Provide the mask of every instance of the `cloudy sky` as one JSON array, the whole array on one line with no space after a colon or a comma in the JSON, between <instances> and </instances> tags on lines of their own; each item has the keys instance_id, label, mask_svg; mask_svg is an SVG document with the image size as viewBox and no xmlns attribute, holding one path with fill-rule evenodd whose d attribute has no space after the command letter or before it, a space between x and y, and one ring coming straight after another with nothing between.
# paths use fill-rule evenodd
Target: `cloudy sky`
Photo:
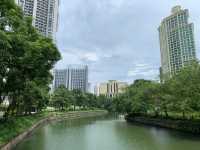
<instances>
[{"instance_id":1,"label":"cloudy sky","mask_svg":"<svg viewBox=\"0 0 200 150\"><path fill-rule=\"evenodd\" d=\"M60 8L59 29L57 35L57 41L58 47L62 55L62 60L55 67L60 69L65 68L69 64L87 64L89 67L89 81L93 84L112 79L130 82L134 80L143 78L148 79L158 79L160 62L160 55L158 33L157 29L163 17L170 15L171 8L175 5L182 5L183 8L188 8L190 11L190 21L195 23L195 33L197 52L199 58L200 42L199 44L200 36L200 0L60 0Z\"/></svg>"}]
</instances>

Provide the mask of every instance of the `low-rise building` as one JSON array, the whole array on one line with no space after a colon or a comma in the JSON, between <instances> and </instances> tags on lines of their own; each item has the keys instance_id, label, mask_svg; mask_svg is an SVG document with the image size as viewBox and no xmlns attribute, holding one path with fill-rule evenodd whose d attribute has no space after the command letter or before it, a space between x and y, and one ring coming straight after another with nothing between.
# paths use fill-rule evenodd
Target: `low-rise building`
<instances>
[{"instance_id":1,"label":"low-rise building","mask_svg":"<svg viewBox=\"0 0 200 150\"><path fill-rule=\"evenodd\" d=\"M114 80L109 80L109 81L105 83L101 83L97 86L99 87L95 87L95 92L96 90L95 94L98 95L104 95L108 97L113 97L117 96L117 95L122 93L126 91L124 90L127 88L128 84L125 82L121 82Z\"/></svg>"}]
</instances>

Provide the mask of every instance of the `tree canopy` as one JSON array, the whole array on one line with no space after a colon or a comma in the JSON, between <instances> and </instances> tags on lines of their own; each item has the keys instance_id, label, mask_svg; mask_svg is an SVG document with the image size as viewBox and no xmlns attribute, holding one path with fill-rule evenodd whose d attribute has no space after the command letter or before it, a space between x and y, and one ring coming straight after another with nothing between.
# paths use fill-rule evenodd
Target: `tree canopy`
<instances>
[{"instance_id":1,"label":"tree canopy","mask_svg":"<svg viewBox=\"0 0 200 150\"><path fill-rule=\"evenodd\" d=\"M130 114L131 113L139 114L144 115L153 114L156 116L163 115L168 118L170 114L175 114L179 117L181 113L183 118L188 117L194 117L196 113L198 116L200 109L200 65L198 62L194 62L184 67L175 75L170 79L162 83L146 80L137 80L131 85L127 88L126 92L116 99L114 102L118 111Z\"/></svg>"},{"instance_id":2,"label":"tree canopy","mask_svg":"<svg viewBox=\"0 0 200 150\"><path fill-rule=\"evenodd\" d=\"M50 72L54 65L60 58L60 54L56 46L51 39L45 37L40 34L32 25L32 18L24 16L22 10L15 4L13 0L1 0L0 3L0 68L0 91L1 99L0 103L2 103L4 99L4 96L8 96L10 103L7 113L17 113L19 109L23 108L22 105L35 104L30 106L39 107L39 101L45 97L43 94L48 94L48 87L52 79L52 76ZM31 109L27 110L31 112Z\"/></svg>"}]
</instances>

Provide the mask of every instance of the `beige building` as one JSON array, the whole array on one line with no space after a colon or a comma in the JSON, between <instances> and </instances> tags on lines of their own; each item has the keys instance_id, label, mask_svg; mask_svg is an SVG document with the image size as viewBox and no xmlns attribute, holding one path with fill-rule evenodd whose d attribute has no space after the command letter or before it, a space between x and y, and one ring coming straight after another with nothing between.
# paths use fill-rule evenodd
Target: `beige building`
<instances>
[{"instance_id":1,"label":"beige building","mask_svg":"<svg viewBox=\"0 0 200 150\"><path fill-rule=\"evenodd\" d=\"M95 87L95 92L96 90L95 94L98 95L104 95L110 97L114 97L121 93L123 93L128 85L126 82L121 82L114 80L110 80L106 83L102 83L99 85L97 86L99 87Z\"/></svg>"},{"instance_id":2,"label":"beige building","mask_svg":"<svg viewBox=\"0 0 200 150\"><path fill-rule=\"evenodd\" d=\"M194 24L189 22L189 13L188 9L182 9L181 6L176 6L174 7L173 7L170 15L162 20L161 24L159 27L160 46L161 58L161 66L160 71L161 77L161 81L164 80L171 78L173 75L180 71L180 69L192 61L196 59L195 41L194 38Z\"/></svg>"}]
</instances>

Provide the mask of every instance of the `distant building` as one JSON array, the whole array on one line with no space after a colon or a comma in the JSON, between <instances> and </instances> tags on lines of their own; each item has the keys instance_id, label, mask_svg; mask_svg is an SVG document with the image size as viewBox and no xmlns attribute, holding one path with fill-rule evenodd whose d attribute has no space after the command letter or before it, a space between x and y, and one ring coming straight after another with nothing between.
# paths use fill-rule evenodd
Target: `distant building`
<instances>
[{"instance_id":1,"label":"distant building","mask_svg":"<svg viewBox=\"0 0 200 150\"><path fill-rule=\"evenodd\" d=\"M43 35L47 37L52 38L55 42L55 33L57 32L58 22L58 16L59 0L15 0L16 3L21 7L23 11L25 16L31 16L33 19L32 25Z\"/></svg>"},{"instance_id":2,"label":"distant building","mask_svg":"<svg viewBox=\"0 0 200 150\"><path fill-rule=\"evenodd\" d=\"M91 83L88 82L87 91L88 93L92 93L91 88Z\"/></svg>"},{"instance_id":3,"label":"distant building","mask_svg":"<svg viewBox=\"0 0 200 150\"><path fill-rule=\"evenodd\" d=\"M160 45L161 57L161 65L160 72L161 80L169 79L171 77L179 71L183 67L187 64L196 59L195 45L194 36L194 27L193 23L189 23L188 18L189 20L189 11L186 9L181 9L181 6L176 6L172 8L171 15L163 19L159 28Z\"/></svg>"},{"instance_id":4,"label":"distant building","mask_svg":"<svg viewBox=\"0 0 200 150\"><path fill-rule=\"evenodd\" d=\"M61 70L55 69L53 73L54 78L53 83L53 91L62 85L66 87L69 90L73 90L75 89L80 90L84 92L88 92L88 67L83 65L71 65L73 66L69 66L65 69Z\"/></svg>"},{"instance_id":5,"label":"distant building","mask_svg":"<svg viewBox=\"0 0 200 150\"><path fill-rule=\"evenodd\" d=\"M94 87L94 94L98 96L99 96L99 84L96 84Z\"/></svg>"},{"instance_id":6,"label":"distant building","mask_svg":"<svg viewBox=\"0 0 200 150\"><path fill-rule=\"evenodd\" d=\"M119 82L115 80L110 80L106 83L102 83L98 86L95 87L96 95L104 95L108 97L113 97L117 96L117 95L122 93L125 92L126 87L127 89L128 84L125 82Z\"/></svg>"}]
</instances>

